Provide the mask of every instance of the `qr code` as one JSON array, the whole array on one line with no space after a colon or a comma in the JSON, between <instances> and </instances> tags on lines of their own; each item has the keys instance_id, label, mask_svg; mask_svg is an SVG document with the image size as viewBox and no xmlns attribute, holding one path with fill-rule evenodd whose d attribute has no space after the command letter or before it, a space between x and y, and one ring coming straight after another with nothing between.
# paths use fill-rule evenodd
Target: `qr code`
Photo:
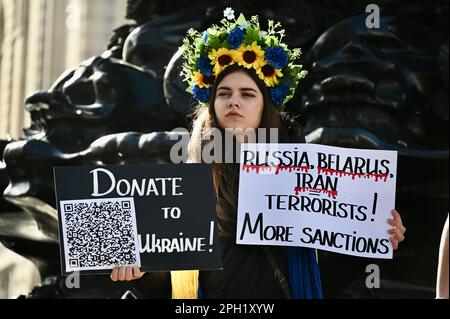
<instances>
[{"instance_id":1,"label":"qr code","mask_svg":"<svg viewBox=\"0 0 450 319\"><path fill-rule=\"evenodd\" d=\"M66 270L68 272L74 271L111 269L118 265L140 266L135 210L133 198L112 198L107 199L60 201L61 211Z\"/></svg>"}]
</instances>

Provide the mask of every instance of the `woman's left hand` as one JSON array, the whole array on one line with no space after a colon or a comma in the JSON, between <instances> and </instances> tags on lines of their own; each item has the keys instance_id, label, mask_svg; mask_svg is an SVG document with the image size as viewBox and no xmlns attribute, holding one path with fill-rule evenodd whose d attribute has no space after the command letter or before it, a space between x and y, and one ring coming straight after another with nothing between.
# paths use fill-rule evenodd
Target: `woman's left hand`
<instances>
[{"instance_id":1,"label":"woman's left hand","mask_svg":"<svg viewBox=\"0 0 450 319\"><path fill-rule=\"evenodd\" d=\"M398 248L399 243L403 241L405 238L404 233L406 232L406 228L403 225L400 214L394 209L392 212L394 219L388 219L388 223L394 227L392 229L388 231L393 237L390 238L394 250L397 250Z\"/></svg>"}]
</instances>

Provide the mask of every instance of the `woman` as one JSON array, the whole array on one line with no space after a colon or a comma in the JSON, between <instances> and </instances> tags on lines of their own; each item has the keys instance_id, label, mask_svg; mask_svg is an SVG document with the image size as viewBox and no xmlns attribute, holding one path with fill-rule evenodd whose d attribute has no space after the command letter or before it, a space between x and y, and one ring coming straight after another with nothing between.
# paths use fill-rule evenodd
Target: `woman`
<instances>
[{"instance_id":1,"label":"woman","mask_svg":"<svg viewBox=\"0 0 450 319\"><path fill-rule=\"evenodd\" d=\"M202 104L196 112L189 149L189 155L192 162L202 162L201 153L207 144L217 142L208 140L210 129L217 128L222 132L227 129L278 129L278 143L305 143L303 133L296 121L282 112L284 105L293 95L300 79L307 75L295 61L300 51L288 49L281 41L277 25L269 24L269 32L261 33L256 17L250 23L241 16L233 23L223 20L223 25L200 35L193 30L189 31L195 45L185 40L184 49L185 64L183 71L194 97ZM222 163L215 162L212 167L217 206L217 217L222 250L223 271L204 271L172 272L173 298L323 298L315 250L298 247L270 247L235 245L239 175L239 163L222 164L228 148L222 152ZM404 229L399 214L394 211L394 218L388 222L395 227L391 230L393 248L397 249L398 243L404 239ZM131 268L115 268L110 276L114 280L134 280L143 275L136 269L135 273ZM238 143L247 142L245 135ZM226 145L223 140L215 145Z\"/></svg>"}]
</instances>

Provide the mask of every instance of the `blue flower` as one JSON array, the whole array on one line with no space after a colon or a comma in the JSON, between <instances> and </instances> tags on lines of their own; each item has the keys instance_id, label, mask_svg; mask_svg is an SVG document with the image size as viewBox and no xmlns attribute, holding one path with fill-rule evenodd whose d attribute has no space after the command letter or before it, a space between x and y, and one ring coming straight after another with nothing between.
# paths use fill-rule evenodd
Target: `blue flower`
<instances>
[{"instance_id":1,"label":"blue flower","mask_svg":"<svg viewBox=\"0 0 450 319\"><path fill-rule=\"evenodd\" d=\"M202 40L205 44L207 42L209 35L207 31L204 31L202 35Z\"/></svg>"},{"instance_id":2,"label":"blue flower","mask_svg":"<svg viewBox=\"0 0 450 319\"><path fill-rule=\"evenodd\" d=\"M265 55L265 59L275 68L280 70L284 68L288 63L288 57L286 52L283 48L279 47L270 47L266 49Z\"/></svg>"},{"instance_id":3,"label":"blue flower","mask_svg":"<svg viewBox=\"0 0 450 319\"><path fill-rule=\"evenodd\" d=\"M210 77L212 74L214 66L212 64L211 66L211 61L208 57L204 56L203 56L199 58L196 64L197 70L198 70L205 76Z\"/></svg>"},{"instance_id":4,"label":"blue flower","mask_svg":"<svg viewBox=\"0 0 450 319\"><path fill-rule=\"evenodd\" d=\"M197 86L194 86L193 89L193 95L195 99L203 103L205 103L209 102L212 92L212 88L201 88Z\"/></svg>"},{"instance_id":5,"label":"blue flower","mask_svg":"<svg viewBox=\"0 0 450 319\"><path fill-rule=\"evenodd\" d=\"M239 27L232 30L231 30L228 36L228 41L231 45L232 49L238 49L242 43L244 38L244 30L241 30Z\"/></svg>"},{"instance_id":6,"label":"blue flower","mask_svg":"<svg viewBox=\"0 0 450 319\"><path fill-rule=\"evenodd\" d=\"M276 105L277 106L281 106L290 92L290 88L286 85L285 84L281 84L273 88L269 89L269 94Z\"/></svg>"}]
</instances>

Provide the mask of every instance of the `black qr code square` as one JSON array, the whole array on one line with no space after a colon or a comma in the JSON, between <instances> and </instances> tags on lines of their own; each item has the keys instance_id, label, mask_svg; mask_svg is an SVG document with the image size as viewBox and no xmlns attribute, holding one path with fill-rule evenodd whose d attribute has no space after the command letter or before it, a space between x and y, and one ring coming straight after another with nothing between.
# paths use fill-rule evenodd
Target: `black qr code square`
<instances>
[{"instance_id":1,"label":"black qr code square","mask_svg":"<svg viewBox=\"0 0 450 319\"><path fill-rule=\"evenodd\" d=\"M69 270L107 269L119 265L137 265L140 263L139 254L136 241L137 236L136 223L133 199L126 199L119 198L113 199L67 201L62 205L64 214L62 215L65 232L65 236L64 240L67 265Z\"/></svg>"},{"instance_id":2,"label":"black qr code square","mask_svg":"<svg viewBox=\"0 0 450 319\"><path fill-rule=\"evenodd\" d=\"M77 259L70 259L69 261L70 267L76 268L79 267L79 260Z\"/></svg>"}]
</instances>

